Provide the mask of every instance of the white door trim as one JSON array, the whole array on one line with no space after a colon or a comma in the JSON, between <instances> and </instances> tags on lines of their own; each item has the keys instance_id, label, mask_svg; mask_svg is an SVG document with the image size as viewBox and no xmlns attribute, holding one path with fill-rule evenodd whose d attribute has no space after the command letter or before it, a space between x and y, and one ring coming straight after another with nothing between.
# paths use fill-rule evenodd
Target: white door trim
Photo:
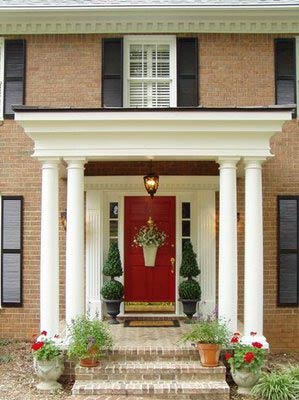
<instances>
[{"instance_id":1,"label":"white door trim","mask_svg":"<svg viewBox=\"0 0 299 400\"><path fill-rule=\"evenodd\" d=\"M215 193L218 189L219 177L197 176L163 176L159 178L161 183L157 195L163 196L176 196L176 306L175 315L182 315L181 305L178 300L179 267L181 260L181 202L191 202L191 239L196 253L197 251L201 271L200 278L202 290L202 303L201 312L206 313L215 307L216 277L216 247L215 222ZM146 196L142 176L123 176L103 177L85 177L86 203L86 307L93 315L97 313L101 318L104 314L99 293L102 285L103 277L100 271L108 251L109 243L109 202L119 202L119 225L118 236L120 252L122 263L124 259L124 196ZM207 234L211 235L208 242L203 239ZM203 278L208 278L209 282L204 283ZM120 315L124 315L123 304ZM123 281L123 277L119 280Z\"/></svg>"}]
</instances>

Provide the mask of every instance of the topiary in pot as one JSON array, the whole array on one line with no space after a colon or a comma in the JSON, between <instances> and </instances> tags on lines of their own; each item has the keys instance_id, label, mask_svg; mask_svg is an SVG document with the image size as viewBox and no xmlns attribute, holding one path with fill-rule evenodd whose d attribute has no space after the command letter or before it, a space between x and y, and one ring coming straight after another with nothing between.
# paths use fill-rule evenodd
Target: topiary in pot
<instances>
[{"instance_id":1,"label":"topiary in pot","mask_svg":"<svg viewBox=\"0 0 299 400\"><path fill-rule=\"evenodd\" d=\"M187 315L188 319L185 323L190 323L194 314L196 311L196 306L201 297L201 289L199 284L194 278L200 274L200 270L197 261L195 252L193 250L192 242L188 241L184 244L182 255L182 260L180 268L180 276L188 279L180 283L179 288L179 299L182 303L184 312Z\"/></svg>"},{"instance_id":2,"label":"topiary in pot","mask_svg":"<svg viewBox=\"0 0 299 400\"><path fill-rule=\"evenodd\" d=\"M101 290L101 294L105 303L107 307L107 313L113 318L108 322L111 324L118 324L116 317L120 311L120 305L123 300L124 290L123 284L115 279L115 277L120 277L123 273L119 251L118 246L116 242L112 242L110 246L107 259L104 264L103 271L104 276L110 276L111 280L105 282Z\"/></svg>"}]
</instances>

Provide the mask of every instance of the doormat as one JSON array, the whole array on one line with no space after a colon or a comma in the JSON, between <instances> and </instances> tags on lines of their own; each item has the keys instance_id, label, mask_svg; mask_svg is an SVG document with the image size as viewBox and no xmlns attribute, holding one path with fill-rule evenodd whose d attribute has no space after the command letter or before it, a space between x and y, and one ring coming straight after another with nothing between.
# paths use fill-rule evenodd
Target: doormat
<instances>
[{"instance_id":1,"label":"doormat","mask_svg":"<svg viewBox=\"0 0 299 400\"><path fill-rule=\"evenodd\" d=\"M124 325L124 327L149 327L163 328L180 327L180 324L178 320L125 320Z\"/></svg>"}]
</instances>

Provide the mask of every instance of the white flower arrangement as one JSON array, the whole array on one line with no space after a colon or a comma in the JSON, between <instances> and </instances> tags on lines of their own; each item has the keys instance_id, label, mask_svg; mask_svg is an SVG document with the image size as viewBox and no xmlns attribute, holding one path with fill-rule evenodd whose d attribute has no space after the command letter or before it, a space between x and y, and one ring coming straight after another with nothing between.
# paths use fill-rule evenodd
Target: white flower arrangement
<instances>
[{"instance_id":1,"label":"white flower arrangement","mask_svg":"<svg viewBox=\"0 0 299 400\"><path fill-rule=\"evenodd\" d=\"M167 236L164 231L159 231L158 228L151 218L150 217L146 225L141 227L138 232L135 236L133 240L133 242L136 246L143 247L151 246L152 247L160 247L164 245Z\"/></svg>"}]
</instances>

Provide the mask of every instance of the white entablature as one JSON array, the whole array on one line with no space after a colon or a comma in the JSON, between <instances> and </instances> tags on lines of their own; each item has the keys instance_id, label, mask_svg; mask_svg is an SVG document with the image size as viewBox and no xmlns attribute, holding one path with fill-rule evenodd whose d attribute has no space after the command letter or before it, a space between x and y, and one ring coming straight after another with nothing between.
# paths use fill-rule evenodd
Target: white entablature
<instances>
[{"instance_id":1,"label":"white entablature","mask_svg":"<svg viewBox=\"0 0 299 400\"><path fill-rule=\"evenodd\" d=\"M34 140L34 156L39 158L52 157L84 157L88 160L137 160L152 157L163 160L170 159L174 160L205 159L216 160L220 157L226 156L233 157L271 157L269 139L281 130L283 123L292 119L292 111L288 109L223 109L163 110L149 110L145 111L104 109L85 110L59 109L47 110L24 107L16 108L15 119L24 129L26 134Z\"/></svg>"}]
</instances>

